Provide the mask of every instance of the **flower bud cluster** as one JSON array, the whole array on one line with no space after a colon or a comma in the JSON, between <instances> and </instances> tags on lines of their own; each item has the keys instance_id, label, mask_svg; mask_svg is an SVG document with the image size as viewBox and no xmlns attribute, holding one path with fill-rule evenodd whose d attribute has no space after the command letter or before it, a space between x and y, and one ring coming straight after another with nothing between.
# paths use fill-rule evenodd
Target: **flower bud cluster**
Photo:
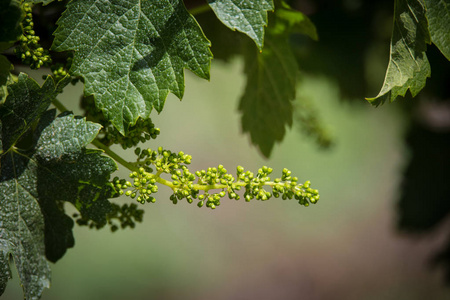
<instances>
[{"instance_id":1,"label":"flower bud cluster","mask_svg":"<svg viewBox=\"0 0 450 300\"><path fill-rule=\"evenodd\" d=\"M106 145L111 144L121 144L122 148L125 149L135 147L139 143L143 143L151 139L155 139L160 133L160 129L155 127L151 119L144 120L139 118L135 125L131 126L127 131L126 136L122 135L115 127L110 124L108 126L104 126L104 136L101 141Z\"/></svg>"},{"instance_id":2,"label":"flower bud cluster","mask_svg":"<svg viewBox=\"0 0 450 300\"><path fill-rule=\"evenodd\" d=\"M47 65L51 63L51 58L47 50L42 48L39 43L40 37L35 35L35 31L33 29L34 24L32 14L32 8L30 4L25 2L22 6L22 8L25 14L24 20L22 22L23 33L19 40L19 45L15 48L15 52L17 56L21 59L23 63L29 65L33 69L38 69L44 65Z\"/></svg>"},{"instance_id":3,"label":"flower bud cluster","mask_svg":"<svg viewBox=\"0 0 450 300\"><path fill-rule=\"evenodd\" d=\"M63 64L59 63L52 65L51 68L52 74L55 80L55 82L58 82L65 77L68 73L66 70L66 69Z\"/></svg>"},{"instance_id":4,"label":"flower bud cluster","mask_svg":"<svg viewBox=\"0 0 450 300\"><path fill-rule=\"evenodd\" d=\"M271 198L294 199L301 205L308 206L317 202L320 197L317 190L310 188L310 181L298 184L298 178L291 176L291 171L283 169L281 177L273 180L268 176L273 172L272 168L264 166L258 170L257 174L244 170L242 166L237 167L237 177L230 175L223 165L191 173L187 167L191 162L192 157L182 152L176 153L159 147L157 150L136 148L135 153L138 157L136 164L139 169L131 173L130 177L134 180L133 184L124 180L118 181L120 189L128 189L124 194L142 203L156 201L153 195L158 191L157 184L166 185L174 191L169 200L176 204L183 199L192 204L197 199L197 207L205 206L214 209L221 205L221 199L227 195L231 199L240 200L239 190L244 189L244 199L248 202L253 199L265 201ZM160 176L167 173L171 180L166 180Z\"/></svg>"},{"instance_id":5,"label":"flower bud cluster","mask_svg":"<svg viewBox=\"0 0 450 300\"><path fill-rule=\"evenodd\" d=\"M103 126L99 134L98 138L100 142L107 146L114 144L120 144L124 150L126 149L134 147L151 139L156 139L160 133L160 129L155 126L151 119L145 119L139 118L134 125L129 127L126 131L126 136L122 135L111 123L104 118L103 113L96 107L93 95L82 98L82 108L86 111L85 115L87 119L99 123Z\"/></svg>"}]
</instances>

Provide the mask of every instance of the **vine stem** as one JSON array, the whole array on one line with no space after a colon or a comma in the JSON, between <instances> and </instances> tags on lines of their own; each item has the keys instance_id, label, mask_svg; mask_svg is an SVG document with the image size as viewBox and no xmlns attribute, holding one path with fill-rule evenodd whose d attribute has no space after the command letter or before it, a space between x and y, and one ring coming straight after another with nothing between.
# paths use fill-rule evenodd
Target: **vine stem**
<instances>
[{"instance_id":1,"label":"vine stem","mask_svg":"<svg viewBox=\"0 0 450 300\"><path fill-rule=\"evenodd\" d=\"M60 101L55 98L52 102L52 103L59 111L64 112L68 111L68 110Z\"/></svg>"},{"instance_id":2,"label":"vine stem","mask_svg":"<svg viewBox=\"0 0 450 300\"><path fill-rule=\"evenodd\" d=\"M208 4L204 4L197 7L193 8L187 11L192 15L198 15L208 11L212 9L211 8Z\"/></svg>"},{"instance_id":3,"label":"vine stem","mask_svg":"<svg viewBox=\"0 0 450 300\"><path fill-rule=\"evenodd\" d=\"M95 139L91 142L91 143L98 148L102 150L112 158L123 166L130 170L131 171L137 171L139 170L138 167L137 167L132 164L128 162L102 143L99 140Z\"/></svg>"}]
</instances>

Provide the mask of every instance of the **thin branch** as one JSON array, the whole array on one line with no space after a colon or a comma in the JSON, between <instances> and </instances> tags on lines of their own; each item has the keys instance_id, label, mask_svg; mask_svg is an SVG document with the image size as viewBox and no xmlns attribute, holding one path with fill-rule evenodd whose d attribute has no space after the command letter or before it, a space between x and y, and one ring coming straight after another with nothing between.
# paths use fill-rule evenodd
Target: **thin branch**
<instances>
[{"instance_id":1,"label":"thin branch","mask_svg":"<svg viewBox=\"0 0 450 300\"><path fill-rule=\"evenodd\" d=\"M113 151L98 140L96 139L94 139L91 143L98 148L102 150L112 158L123 166L125 167L131 171L137 171L139 170L138 167L137 167L130 163L125 160Z\"/></svg>"},{"instance_id":2,"label":"thin branch","mask_svg":"<svg viewBox=\"0 0 450 300\"><path fill-rule=\"evenodd\" d=\"M188 12L192 15L198 15L206 12L212 9L211 8L208 4L204 4L199 6L188 10Z\"/></svg>"},{"instance_id":3,"label":"thin branch","mask_svg":"<svg viewBox=\"0 0 450 300\"><path fill-rule=\"evenodd\" d=\"M52 102L52 103L59 111L64 112L68 111L68 110L60 101L55 98Z\"/></svg>"}]
</instances>

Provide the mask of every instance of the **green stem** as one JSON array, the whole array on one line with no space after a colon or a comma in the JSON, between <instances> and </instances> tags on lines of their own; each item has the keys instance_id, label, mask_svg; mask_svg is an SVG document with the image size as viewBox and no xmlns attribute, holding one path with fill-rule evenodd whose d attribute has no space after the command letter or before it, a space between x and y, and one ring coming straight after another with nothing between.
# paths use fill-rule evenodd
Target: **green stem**
<instances>
[{"instance_id":1,"label":"green stem","mask_svg":"<svg viewBox=\"0 0 450 300\"><path fill-rule=\"evenodd\" d=\"M135 166L125 160L113 151L98 140L96 139L94 139L91 143L97 147L97 148L101 149L112 158L123 166L130 170L131 171L138 171L139 169Z\"/></svg>"},{"instance_id":2,"label":"green stem","mask_svg":"<svg viewBox=\"0 0 450 300\"><path fill-rule=\"evenodd\" d=\"M194 188L198 190L203 190L207 192L208 191L212 189L224 189L228 187L227 185L219 184L210 185L194 184Z\"/></svg>"},{"instance_id":3,"label":"green stem","mask_svg":"<svg viewBox=\"0 0 450 300\"><path fill-rule=\"evenodd\" d=\"M201 14L210 10L211 8L208 4L204 4L197 7L193 8L187 11L192 15L197 15Z\"/></svg>"},{"instance_id":4,"label":"green stem","mask_svg":"<svg viewBox=\"0 0 450 300\"><path fill-rule=\"evenodd\" d=\"M59 111L64 112L68 111L68 110L60 101L55 98L52 102L52 103Z\"/></svg>"},{"instance_id":5,"label":"green stem","mask_svg":"<svg viewBox=\"0 0 450 300\"><path fill-rule=\"evenodd\" d=\"M155 176L155 180L159 183L167 186L173 189L175 188L175 187L172 182L164 179L158 176Z\"/></svg>"}]
</instances>

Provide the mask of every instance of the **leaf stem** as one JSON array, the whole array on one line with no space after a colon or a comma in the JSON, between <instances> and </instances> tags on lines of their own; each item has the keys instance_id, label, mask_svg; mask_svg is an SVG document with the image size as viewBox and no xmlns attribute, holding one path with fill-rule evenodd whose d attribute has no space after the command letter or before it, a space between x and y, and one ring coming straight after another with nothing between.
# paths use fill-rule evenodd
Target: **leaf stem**
<instances>
[{"instance_id":1,"label":"leaf stem","mask_svg":"<svg viewBox=\"0 0 450 300\"><path fill-rule=\"evenodd\" d=\"M212 9L211 8L208 4L204 4L197 7L193 8L187 11L192 15L198 15L208 11Z\"/></svg>"},{"instance_id":2,"label":"leaf stem","mask_svg":"<svg viewBox=\"0 0 450 300\"><path fill-rule=\"evenodd\" d=\"M139 169L137 167L130 163L125 160L113 151L98 140L96 139L94 139L91 143L98 148L102 150L112 158L123 166L130 170L131 171L138 171Z\"/></svg>"},{"instance_id":3,"label":"leaf stem","mask_svg":"<svg viewBox=\"0 0 450 300\"><path fill-rule=\"evenodd\" d=\"M59 111L64 112L68 111L68 110L60 101L55 98L52 102L52 103Z\"/></svg>"}]
</instances>

